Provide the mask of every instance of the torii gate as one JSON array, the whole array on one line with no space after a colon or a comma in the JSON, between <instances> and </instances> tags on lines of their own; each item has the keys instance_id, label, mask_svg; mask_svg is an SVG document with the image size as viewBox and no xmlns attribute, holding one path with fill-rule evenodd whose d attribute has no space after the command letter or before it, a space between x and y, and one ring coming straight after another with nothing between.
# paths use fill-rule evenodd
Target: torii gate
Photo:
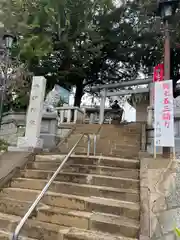
<instances>
[{"instance_id":1,"label":"torii gate","mask_svg":"<svg viewBox=\"0 0 180 240\"><path fill-rule=\"evenodd\" d=\"M102 124L104 120L104 113L106 97L115 96L121 96L130 94L145 93L150 91L150 88L142 88L131 90L122 90L114 92L111 92L107 90L109 89L113 89L125 87L130 86L134 86L148 84L152 83L152 77L148 77L150 78L140 79L138 79L126 82L122 82L113 84L106 84L93 87L92 86L92 91L96 93L99 89L101 91L100 112L99 124Z\"/></svg>"}]
</instances>

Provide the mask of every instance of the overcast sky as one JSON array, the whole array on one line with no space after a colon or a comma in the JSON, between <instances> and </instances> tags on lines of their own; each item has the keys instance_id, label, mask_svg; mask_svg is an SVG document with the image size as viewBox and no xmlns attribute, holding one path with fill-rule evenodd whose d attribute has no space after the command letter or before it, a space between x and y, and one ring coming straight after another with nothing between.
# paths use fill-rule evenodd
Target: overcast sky
<instances>
[{"instance_id":1,"label":"overcast sky","mask_svg":"<svg viewBox=\"0 0 180 240\"><path fill-rule=\"evenodd\" d=\"M136 110L132 107L126 102L123 106L122 106L125 112L125 120L130 121L135 121L136 119ZM93 97L89 94L86 93L82 98L82 105L90 106L92 105L92 101ZM69 103L72 107L74 103L74 94L75 90L74 88L73 94L70 95L70 103ZM94 98L94 102L97 106L100 105L100 99L98 98ZM106 101L106 107L109 107L110 105L108 98ZM114 97L113 101L114 100L119 100L119 98L118 97Z\"/></svg>"}]
</instances>

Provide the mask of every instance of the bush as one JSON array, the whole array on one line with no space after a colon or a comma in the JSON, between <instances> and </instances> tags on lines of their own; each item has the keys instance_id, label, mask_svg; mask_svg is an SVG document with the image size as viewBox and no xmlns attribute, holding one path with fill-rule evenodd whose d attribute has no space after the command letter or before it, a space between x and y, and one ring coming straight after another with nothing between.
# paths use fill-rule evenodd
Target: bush
<instances>
[{"instance_id":1,"label":"bush","mask_svg":"<svg viewBox=\"0 0 180 240\"><path fill-rule=\"evenodd\" d=\"M0 140L0 152L5 151L9 150L8 149L8 144L5 140L1 139Z\"/></svg>"}]
</instances>

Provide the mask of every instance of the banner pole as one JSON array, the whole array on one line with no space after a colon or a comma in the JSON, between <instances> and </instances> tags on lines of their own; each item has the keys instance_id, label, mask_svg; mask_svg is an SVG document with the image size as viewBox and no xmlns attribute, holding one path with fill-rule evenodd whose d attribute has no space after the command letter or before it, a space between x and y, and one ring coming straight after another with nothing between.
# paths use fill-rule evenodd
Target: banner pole
<instances>
[{"instance_id":1,"label":"banner pole","mask_svg":"<svg viewBox=\"0 0 180 240\"><path fill-rule=\"evenodd\" d=\"M154 140L154 159L156 159L156 155L157 155L156 151L156 147L155 142Z\"/></svg>"},{"instance_id":2,"label":"banner pole","mask_svg":"<svg viewBox=\"0 0 180 240\"><path fill-rule=\"evenodd\" d=\"M173 147L173 160L176 160L176 156L175 147Z\"/></svg>"}]
</instances>

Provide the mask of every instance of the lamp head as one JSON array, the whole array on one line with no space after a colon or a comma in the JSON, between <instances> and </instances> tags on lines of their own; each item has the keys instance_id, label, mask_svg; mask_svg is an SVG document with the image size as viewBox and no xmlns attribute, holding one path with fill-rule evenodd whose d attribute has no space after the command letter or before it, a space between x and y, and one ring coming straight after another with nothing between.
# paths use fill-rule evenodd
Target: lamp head
<instances>
[{"instance_id":1,"label":"lamp head","mask_svg":"<svg viewBox=\"0 0 180 240\"><path fill-rule=\"evenodd\" d=\"M178 8L179 0L158 0L157 3L158 7L157 5L157 10L158 14L163 20L167 20L172 17L175 13L177 8Z\"/></svg>"},{"instance_id":2,"label":"lamp head","mask_svg":"<svg viewBox=\"0 0 180 240\"><path fill-rule=\"evenodd\" d=\"M5 34L3 37L4 42L5 40L5 45L7 49L11 49L14 41L15 41L15 39L14 35L10 34Z\"/></svg>"}]
</instances>

